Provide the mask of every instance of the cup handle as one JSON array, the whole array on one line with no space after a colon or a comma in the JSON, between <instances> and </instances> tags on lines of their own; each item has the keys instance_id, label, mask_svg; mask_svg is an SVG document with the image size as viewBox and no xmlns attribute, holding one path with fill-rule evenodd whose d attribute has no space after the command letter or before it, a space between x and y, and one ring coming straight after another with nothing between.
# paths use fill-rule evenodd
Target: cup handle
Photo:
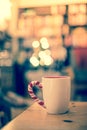
<instances>
[{"instance_id":1,"label":"cup handle","mask_svg":"<svg viewBox=\"0 0 87 130\"><path fill-rule=\"evenodd\" d=\"M44 103L44 101L39 99L34 93L33 88L35 86L36 86L40 89L43 87L41 83L38 81L31 81L28 85L28 90L29 94L33 100L43 107L45 108Z\"/></svg>"}]
</instances>

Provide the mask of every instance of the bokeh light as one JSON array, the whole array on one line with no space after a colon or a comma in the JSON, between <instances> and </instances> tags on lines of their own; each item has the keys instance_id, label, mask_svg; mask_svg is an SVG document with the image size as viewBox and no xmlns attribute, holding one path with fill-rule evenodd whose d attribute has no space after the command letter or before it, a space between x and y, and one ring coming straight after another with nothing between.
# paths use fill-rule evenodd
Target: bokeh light
<instances>
[{"instance_id":1,"label":"bokeh light","mask_svg":"<svg viewBox=\"0 0 87 130\"><path fill-rule=\"evenodd\" d=\"M34 56L33 55L30 59L30 63L34 66L36 67L39 66L39 60Z\"/></svg>"},{"instance_id":2,"label":"bokeh light","mask_svg":"<svg viewBox=\"0 0 87 130\"><path fill-rule=\"evenodd\" d=\"M47 38L44 37L40 39L41 47L44 49L48 49L49 48L49 44Z\"/></svg>"},{"instance_id":3,"label":"bokeh light","mask_svg":"<svg viewBox=\"0 0 87 130\"><path fill-rule=\"evenodd\" d=\"M39 41L33 41L32 46L35 48L39 47L40 45Z\"/></svg>"}]
</instances>

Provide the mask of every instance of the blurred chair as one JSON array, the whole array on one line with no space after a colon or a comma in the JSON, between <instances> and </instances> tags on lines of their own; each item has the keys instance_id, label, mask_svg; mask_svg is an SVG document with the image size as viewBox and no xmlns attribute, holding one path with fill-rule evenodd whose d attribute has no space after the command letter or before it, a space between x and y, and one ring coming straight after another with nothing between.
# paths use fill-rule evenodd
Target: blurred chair
<instances>
[{"instance_id":1,"label":"blurred chair","mask_svg":"<svg viewBox=\"0 0 87 130\"><path fill-rule=\"evenodd\" d=\"M73 48L71 52L71 64L74 74L74 83L75 87L74 94L80 94L84 96L87 92L87 48L75 47L77 48Z\"/></svg>"},{"instance_id":2,"label":"blurred chair","mask_svg":"<svg viewBox=\"0 0 87 130\"><path fill-rule=\"evenodd\" d=\"M87 83L87 48L81 48L80 47L72 49L71 56L71 64L74 72L75 78L74 78L76 82L81 83Z\"/></svg>"},{"instance_id":3,"label":"blurred chair","mask_svg":"<svg viewBox=\"0 0 87 130\"><path fill-rule=\"evenodd\" d=\"M11 108L25 108L29 105L24 98L17 94L16 94L14 89L15 87L13 68L12 66L0 66L0 126L1 124L0 128L1 127L3 126L11 120Z\"/></svg>"}]
</instances>

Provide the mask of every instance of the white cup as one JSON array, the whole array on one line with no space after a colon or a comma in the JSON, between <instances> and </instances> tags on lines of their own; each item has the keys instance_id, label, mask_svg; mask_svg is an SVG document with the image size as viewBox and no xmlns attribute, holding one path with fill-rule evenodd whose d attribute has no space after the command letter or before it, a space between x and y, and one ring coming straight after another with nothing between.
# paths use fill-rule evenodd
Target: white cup
<instances>
[{"instance_id":1,"label":"white cup","mask_svg":"<svg viewBox=\"0 0 87 130\"><path fill-rule=\"evenodd\" d=\"M39 103L39 104L45 108L46 108L47 112L51 114L61 114L67 112L69 109L70 94L71 86L71 81L69 76L48 76L46 77L42 77L42 83L41 83L38 81L31 81L28 86L28 91L32 99L33 99ZM38 98L34 93L33 91L33 87L37 85L40 88L42 88L43 96L43 101Z\"/></svg>"}]
</instances>

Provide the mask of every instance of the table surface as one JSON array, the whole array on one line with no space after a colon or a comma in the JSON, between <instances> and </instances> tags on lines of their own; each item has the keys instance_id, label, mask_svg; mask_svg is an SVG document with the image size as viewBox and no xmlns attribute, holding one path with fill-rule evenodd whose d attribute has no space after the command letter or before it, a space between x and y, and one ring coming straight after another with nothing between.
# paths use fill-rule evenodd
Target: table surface
<instances>
[{"instance_id":1,"label":"table surface","mask_svg":"<svg viewBox=\"0 0 87 130\"><path fill-rule=\"evenodd\" d=\"M40 106L36 103L35 103L18 116L5 126L0 130L87 130L87 102L70 102L69 108L69 112L65 113L67 114L54 115L48 114L45 109Z\"/></svg>"}]
</instances>

